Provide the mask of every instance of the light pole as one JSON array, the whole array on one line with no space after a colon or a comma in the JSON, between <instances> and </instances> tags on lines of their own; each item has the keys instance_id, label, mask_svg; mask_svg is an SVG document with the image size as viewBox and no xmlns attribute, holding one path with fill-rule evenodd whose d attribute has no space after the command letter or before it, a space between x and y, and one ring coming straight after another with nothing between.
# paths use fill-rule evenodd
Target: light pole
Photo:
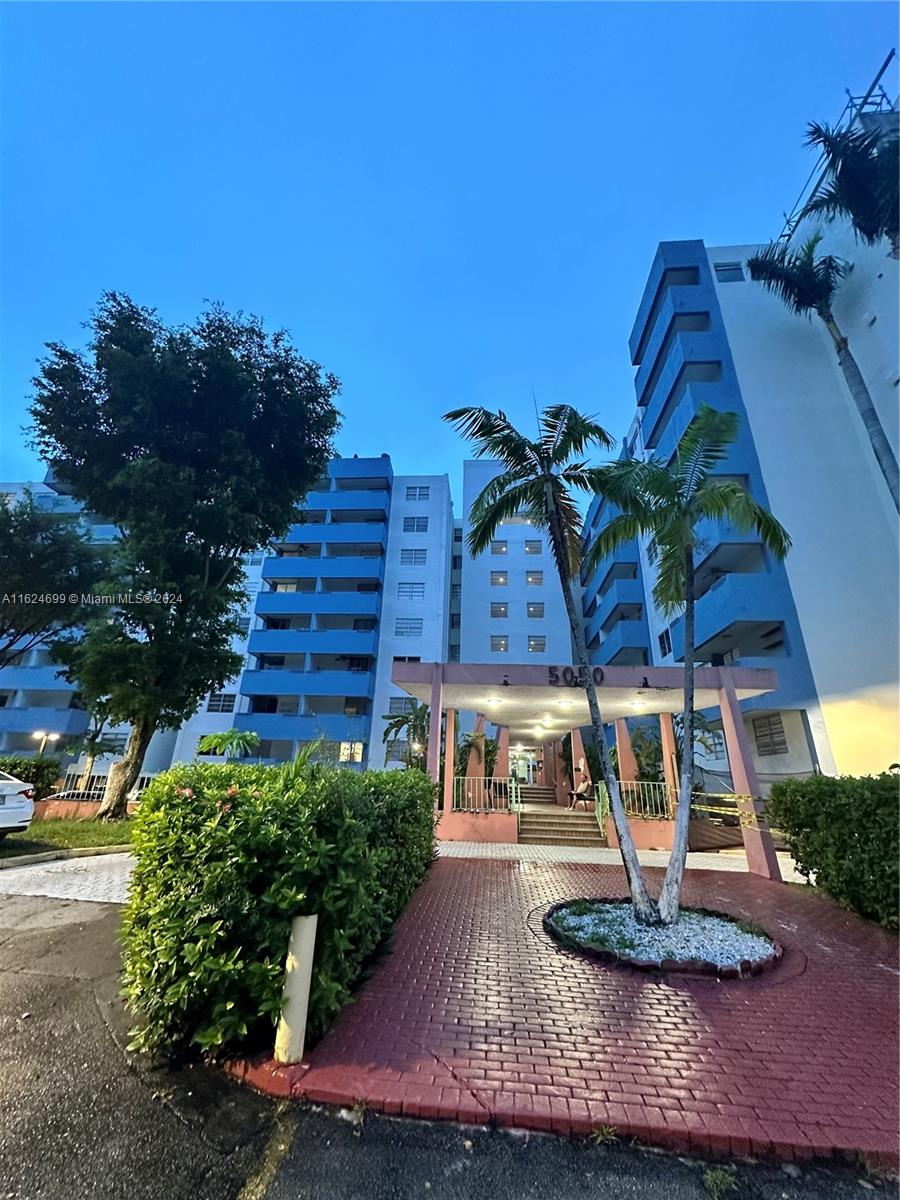
<instances>
[{"instance_id":1,"label":"light pole","mask_svg":"<svg viewBox=\"0 0 900 1200\"><path fill-rule=\"evenodd\" d=\"M50 733L43 731L36 731L32 733L32 737L39 740L38 756L42 756L48 742L56 742L60 735L57 733Z\"/></svg>"}]
</instances>

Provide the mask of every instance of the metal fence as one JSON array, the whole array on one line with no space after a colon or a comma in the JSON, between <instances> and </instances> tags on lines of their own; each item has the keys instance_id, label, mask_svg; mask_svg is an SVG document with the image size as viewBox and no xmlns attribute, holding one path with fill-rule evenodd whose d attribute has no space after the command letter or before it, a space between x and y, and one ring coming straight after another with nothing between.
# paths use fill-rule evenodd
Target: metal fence
<instances>
[{"instance_id":1,"label":"metal fence","mask_svg":"<svg viewBox=\"0 0 900 1200\"><path fill-rule=\"evenodd\" d=\"M73 793L69 798L87 801L101 801L105 793L108 775L104 774L92 774L87 782L87 788L79 790L77 786L82 774L78 771L69 771L66 776L63 791ZM137 797L148 785L156 774L141 775L133 791Z\"/></svg>"},{"instance_id":2,"label":"metal fence","mask_svg":"<svg viewBox=\"0 0 900 1200\"><path fill-rule=\"evenodd\" d=\"M703 818L724 824L756 826L764 819L764 803L747 795L719 793L694 792L691 802L691 818ZM678 800L678 790L663 782L630 781L620 780L618 786L627 817L637 819L674 819ZM597 786L598 815L609 811L609 800L606 785L600 782Z\"/></svg>"},{"instance_id":3,"label":"metal fence","mask_svg":"<svg viewBox=\"0 0 900 1200\"><path fill-rule=\"evenodd\" d=\"M463 776L454 778L453 805L454 811L480 812L506 812L516 810L518 797L517 780L513 777L493 777Z\"/></svg>"}]
</instances>

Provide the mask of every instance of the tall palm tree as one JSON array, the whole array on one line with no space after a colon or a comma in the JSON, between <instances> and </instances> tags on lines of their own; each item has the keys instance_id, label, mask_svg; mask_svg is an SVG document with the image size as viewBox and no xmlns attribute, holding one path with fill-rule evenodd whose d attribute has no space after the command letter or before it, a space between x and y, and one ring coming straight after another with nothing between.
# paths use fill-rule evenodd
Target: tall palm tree
<instances>
[{"instance_id":1,"label":"tall palm tree","mask_svg":"<svg viewBox=\"0 0 900 1200\"><path fill-rule=\"evenodd\" d=\"M839 217L849 218L858 236L869 244L877 244L883 237L890 240L894 259L900 255L900 166L898 162L898 137L855 129L836 130L826 124L810 123L805 144L820 148L825 162L826 175L823 187L817 190L804 207L800 216L820 215L829 220Z\"/></svg>"},{"instance_id":2,"label":"tall palm tree","mask_svg":"<svg viewBox=\"0 0 900 1200\"><path fill-rule=\"evenodd\" d=\"M608 793L634 909L638 919L650 925L658 920L656 905L646 887L613 769L578 609L578 596L582 543L582 519L574 495L577 490L594 495L598 469L589 467L583 457L592 445L609 450L615 441L599 424L567 405L548 405L538 419L538 437L533 441L515 429L502 411L494 413L480 407L464 407L445 414L444 418L472 443L476 457L498 459L504 470L483 488L470 510L469 550L475 557L488 549L502 520L524 512L536 527L546 529L563 594L576 660L587 696L593 735Z\"/></svg>"},{"instance_id":3,"label":"tall palm tree","mask_svg":"<svg viewBox=\"0 0 900 1200\"><path fill-rule=\"evenodd\" d=\"M655 456L646 461L622 460L599 470L599 490L621 510L602 530L585 557L585 568L589 573L608 553L638 536L647 538L648 558L657 566L653 600L666 613L684 608L684 710L682 724L683 747L694 746L695 552L698 548L697 524L704 520L728 521L742 531L755 531L766 548L780 560L790 548L790 538L779 522L752 498L742 482L713 475L737 435L738 417L733 413L721 413L703 405L682 438L671 465ZM681 758L680 783L672 850L658 904L660 922L671 925L677 918L688 843L691 796L694 778L693 752L683 752Z\"/></svg>"},{"instance_id":4,"label":"tall palm tree","mask_svg":"<svg viewBox=\"0 0 900 1200\"><path fill-rule=\"evenodd\" d=\"M250 754L259 747L260 739L259 735L249 730L232 729L206 735L198 740L198 752L203 753L209 753L219 755L224 755L226 759L232 759Z\"/></svg>"},{"instance_id":5,"label":"tall palm tree","mask_svg":"<svg viewBox=\"0 0 900 1200\"><path fill-rule=\"evenodd\" d=\"M833 301L837 286L846 273L846 265L835 256L815 254L823 236L817 232L796 250L787 242L775 242L747 261L751 277L781 299L789 310L799 315L818 315L831 336L846 383L866 430L875 456L896 508L900 513L900 474L897 461L876 410L870 393L846 338L836 323L833 311Z\"/></svg>"},{"instance_id":6,"label":"tall palm tree","mask_svg":"<svg viewBox=\"0 0 900 1200\"><path fill-rule=\"evenodd\" d=\"M397 714L385 714L382 719L387 722L383 735L383 744L394 743L404 734L407 745L404 756L404 761L407 767L418 767L424 770L425 762L425 752L429 736L430 712L428 705L413 699L405 711Z\"/></svg>"}]
</instances>

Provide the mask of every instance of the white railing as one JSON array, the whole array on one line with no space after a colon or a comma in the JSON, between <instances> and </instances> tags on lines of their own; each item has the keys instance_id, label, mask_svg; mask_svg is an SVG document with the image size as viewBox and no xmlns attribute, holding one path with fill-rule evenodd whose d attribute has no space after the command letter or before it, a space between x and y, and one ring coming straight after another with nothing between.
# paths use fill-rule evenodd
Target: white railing
<instances>
[{"instance_id":1,"label":"white railing","mask_svg":"<svg viewBox=\"0 0 900 1200\"><path fill-rule=\"evenodd\" d=\"M507 812L515 809L517 800L516 779L511 777L495 777L464 776L454 777L453 806L454 811L484 812Z\"/></svg>"},{"instance_id":2,"label":"white railing","mask_svg":"<svg viewBox=\"0 0 900 1200\"><path fill-rule=\"evenodd\" d=\"M638 819L674 819L678 801L678 790L663 782L634 781L620 780L618 784L622 801L627 817ZM715 820L745 824L753 823L759 814L760 803L754 804L751 797L743 795L693 792L691 803L691 816L697 818L706 817ZM599 783L596 792L598 815L609 811L608 793L604 783Z\"/></svg>"}]
</instances>

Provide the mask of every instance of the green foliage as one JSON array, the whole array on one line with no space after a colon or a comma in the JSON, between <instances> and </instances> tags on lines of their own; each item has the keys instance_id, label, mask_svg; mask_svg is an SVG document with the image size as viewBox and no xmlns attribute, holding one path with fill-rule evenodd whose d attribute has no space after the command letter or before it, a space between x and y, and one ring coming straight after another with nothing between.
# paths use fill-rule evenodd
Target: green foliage
<instances>
[{"instance_id":1,"label":"green foliage","mask_svg":"<svg viewBox=\"0 0 900 1200\"><path fill-rule=\"evenodd\" d=\"M898 138L889 136L880 136L878 132L849 128L841 130L818 123L808 125L807 144L818 148L825 157L827 175L823 185L817 188L801 213L802 218L815 214L830 220L840 217L850 218L857 236L874 245L883 237L890 239L896 257L900 224L900 190L898 186Z\"/></svg>"},{"instance_id":2,"label":"green foliage","mask_svg":"<svg viewBox=\"0 0 900 1200\"><path fill-rule=\"evenodd\" d=\"M233 729L206 735L198 740L198 751L203 754L210 753L231 758L245 757L258 749L260 742L259 735L254 732L247 730Z\"/></svg>"},{"instance_id":3,"label":"green foliage","mask_svg":"<svg viewBox=\"0 0 900 1200\"><path fill-rule=\"evenodd\" d=\"M774 784L766 807L770 824L784 833L790 853L805 877L814 876L816 885L850 909L889 928L898 928L900 841L898 834L898 778L887 772L877 776L849 777L814 776L804 779L786 779Z\"/></svg>"},{"instance_id":4,"label":"green foliage","mask_svg":"<svg viewBox=\"0 0 900 1200\"><path fill-rule=\"evenodd\" d=\"M834 256L816 254L823 235L817 232L796 248L788 241L776 241L748 260L748 269L751 277L779 298L792 313L809 316L814 312L824 319L830 319L836 290L847 269L846 263Z\"/></svg>"},{"instance_id":5,"label":"green foliage","mask_svg":"<svg viewBox=\"0 0 900 1200\"><path fill-rule=\"evenodd\" d=\"M0 859L48 852L61 849L127 846L131 839L132 820L128 819L109 822L88 818L50 818L33 821L26 831L11 834L0 841Z\"/></svg>"},{"instance_id":6,"label":"green foliage","mask_svg":"<svg viewBox=\"0 0 900 1200\"><path fill-rule=\"evenodd\" d=\"M712 1200L721 1200L737 1191L738 1185L735 1173L731 1168L714 1167L706 1170L703 1175L703 1185Z\"/></svg>"},{"instance_id":7,"label":"green foliage","mask_svg":"<svg viewBox=\"0 0 900 1200\"><path fill-rule=\"evenodd\" d=\"M430 709L428 705L412 699L410 706L403 713L393 714L385 714L382 719L387 722L383 734L383 743L393 743L401 739L406 740L407 744L404 756L405 766L425 770L426 756L430 722Z\"/></svg>"},{"instance_id":8,"label":"green foliage","mask_svg":"<svg viewBox=\"0 0 900 1200\"><path fill-rule=\"evenodd\" d=\"M615 1144L619 1139L619 1132L615 1126L602 1124L594 1129L590 1136L591 1141L596 1145L601 1147Z\"/></svg>"},{"instance_id":9,"label":"green foliage","mask_svg":"<svg viewBox=\"0 0 900 1200\"><path fill-rule=\"evenodd\" d=\"M41 799L52 792L56 781L60 778L60 760L54 757L34 756L2 755L0 759L0 769L16 778L34 785L34 799Z\"/></svg>"},{"instance_id":10,"label":"green foliage","mask_svg":"<svg viewBox=\"0 0 900 1200\"><path fill-rule=\"evenodd\" d=\"M434 784L419 771L357 773L299 762L277 767L234 763L181 765L157 777L146 790L134 822L135 869L124 924L125 995L142 1022L134 1043L138 1048L172 1050L195 1045L212 1054L245 1042L269 1045L280 1009L290 922L296 915L319 914L308 1024L309 1036L319 1037L346 1001L364 966L399 915L434 855Z\"/></svg>"},{"instance_id":11,"label":"green foliage","mask_svg":"<svg viewBox=\"0 0 900 1200\"><path fill-rule=\"evenodd\" d=\"M78 529L76 516L41 511L30 492L19 502L10 506L0 502L0 561L4 565L0 584L0 668L12 664L22 655L53 640L61 631L75 627L83 621L87 610L80 602L81 593L89 593L103 570L103 550L87 541ZM61 598L44 602L19 603L15 597L26 594ZM69 596L77 597L75 603L70 602Z\"/></svg>"}]
</instances>

